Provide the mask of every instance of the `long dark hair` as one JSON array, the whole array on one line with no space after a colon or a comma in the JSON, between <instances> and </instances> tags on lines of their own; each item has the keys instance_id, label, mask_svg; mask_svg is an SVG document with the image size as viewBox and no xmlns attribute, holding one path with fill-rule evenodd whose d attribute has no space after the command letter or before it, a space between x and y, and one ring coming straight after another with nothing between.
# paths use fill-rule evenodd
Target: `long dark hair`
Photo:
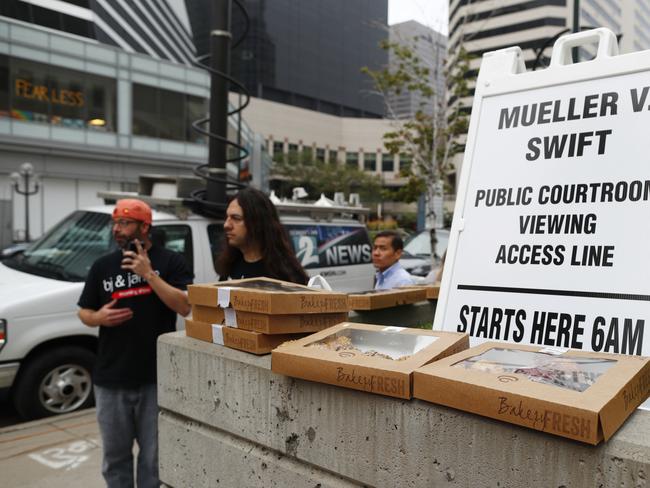
<instances>
[{"instance_id":1,"label":"long dark hair","mask_svg":"<svg viewBox=\"0 0 650 488\"><path fill-rule=\"evenodd\" d=\"M243 211L244 222L247 230L247 241L259 244L262 255L262 263L267 277L303 284L308 283L308 276L298 261L289 240L288 234L280 222L277 211L274 205L264 193L256 189L249 187L239 191L232 200L237 200ZM241 251L229 245L224 234L222 249L216 263L216 271L222 277L229 276L234 263L243 256Z\"/></svg>"}]
</instances>

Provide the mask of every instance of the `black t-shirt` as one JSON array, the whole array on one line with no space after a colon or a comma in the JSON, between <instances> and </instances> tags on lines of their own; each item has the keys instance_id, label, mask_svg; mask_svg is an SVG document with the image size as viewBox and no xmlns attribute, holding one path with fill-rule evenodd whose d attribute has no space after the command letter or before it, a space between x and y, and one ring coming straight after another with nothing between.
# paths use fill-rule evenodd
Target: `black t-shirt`
<instances>
[{"instance_id":1,"label":"black t-shirt","mask_svg":"<svg viewBox=\"0 0 650 488\"><path fill-rule=\"evenodd\" d=\"M161 334L175 330L176 313L164 304L143 278L128 270L121 269L122 251L118 250L97 260L91 268L78 304L82 308L97 310L114 299L118 298L115 308L131 308L134 313L132 319L120 325L112 327L100 326L98 352L94 370L93 379L97 385L109 387L136 387L144 384L156 382L156 338ZM168 284L182 290L192 283L193 276L182 255L155 245L149 249L148 254L154 271Z\"/></svg>"},{"instance_id":2,"label":"black t-shirt","mask_svg":"<svg viewBox=\"0 0 650 488\"><path fill-rule=\"evenodd\" d=\"M223 277L222 281L227 280L235 280L245 278L263 277L266 273L261 259L253 262L247 262L242 256L233 263L230 273L228 277Z\"/></svg>"},{"instance_id":3,"label":"black t-shirt","mask_svg":"<svg viewBox=\"0 0 650 488\"><path fill-rule=\"evenodd\" d=\"M254 262L246 262L241 254L234 262L228 276L221 276L219 281L236 280L246 278L266 277L289 282L293 282L305 285L308 281L301 276L294 277L287 271L284 273L279 275L275 275L266 271L261 259Z\"/></svg>"}]
</instances>

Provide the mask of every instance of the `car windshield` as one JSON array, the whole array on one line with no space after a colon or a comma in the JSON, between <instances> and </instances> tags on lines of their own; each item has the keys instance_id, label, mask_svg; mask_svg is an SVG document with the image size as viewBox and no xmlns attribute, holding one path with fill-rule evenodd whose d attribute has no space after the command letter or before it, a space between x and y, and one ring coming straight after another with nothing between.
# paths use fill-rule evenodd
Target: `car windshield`
<instances>
[{"instance_id":1,"label":"car windshield","mask_svg":"<svg viewBox=\"0 0 650 488\"><path fill-rule=\"evenodd\" d=\"M404 251L409 254L415 256L431 256L431 243L429 231L422 231L409 240L404 247ZM435 257L441 258L447 247L449 238L449 230L438 229L436 232L436 236L437 240Z\"/></svg>"},{"instance_id":2,"label":"car windshield","mask_svg":"<svg viewBox=\"0 0 650 488\"><path fill-rule=\"evenodd\" d=\"M2 262L12 268L29 273L65 281L84 281L91 266L97 258L108 253L117 248L112 236L110 224L111 218L109 214L83 211L75 211L28 248L20 255Z\"/></svg>"}]
</instances>

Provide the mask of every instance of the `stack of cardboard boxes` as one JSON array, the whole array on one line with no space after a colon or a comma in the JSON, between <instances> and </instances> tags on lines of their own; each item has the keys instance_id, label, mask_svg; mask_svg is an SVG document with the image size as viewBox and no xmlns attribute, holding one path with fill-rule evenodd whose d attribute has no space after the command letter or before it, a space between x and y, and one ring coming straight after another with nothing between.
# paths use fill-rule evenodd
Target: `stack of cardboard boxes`
<instances>
[{"instance_id":1,"label":"stack of cardboard boxes","mask_svg":"<svg viewBox=\"0 0 650 488\"><path fill-rule=\"evenodd\" d=\"M189 300L192 305L192 318L186 320L186 332L187 336L256 354L265 354L284 342L301 337L307 333L316 332L346 320L348 311L348 300L346 294L325 291L291 283L265 278L253 278L218 283L191 285L188 289Z\"/></svg>"}]
</instances>

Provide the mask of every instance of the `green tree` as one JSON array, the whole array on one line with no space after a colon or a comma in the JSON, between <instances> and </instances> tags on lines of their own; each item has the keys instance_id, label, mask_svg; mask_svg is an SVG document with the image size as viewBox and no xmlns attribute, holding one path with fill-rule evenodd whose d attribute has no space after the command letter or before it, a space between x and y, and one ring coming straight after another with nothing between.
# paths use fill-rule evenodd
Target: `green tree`
<instances>
[{"instance_id":1,"label":"green tree","mask_svg":"<svg viewBox=\"0 0 650 488\"><path fill-rule=\"evenodd\" d=\"M393 129L384 134L384 145L390 153L412 162L407 168L400 168L401 176L407 178L407 184L385 196L392 199L407 202L414 202L424 193L429 200L433 195L430 190L439 188L439 182L446 183L446 177L452 170L452 157L465 147L461 144L462 136L467 132L468 118L462 109L461 100L470 94L467 76L470 57L461 45L450 61L445 75L452 102L447 107L445 97L434 92L431 80L431 68L417 56L413 46L397 42L383 41L380 45L398 61L391 66L381 70L361 69L372 79L375 89L385 100L387 116L392 120ZM399 119L390 104L391 96L406 91L420 94L421 106L411 118ZM424 112L423 107L432 102L436 109L434 115ZM443 186L443 191L451 190Z\"/></svg>"},{"instance_id":2,"label":"green tree","mask_svg":"<svg viewBox=\"0 0 650 488\"><path fill-rule=\"evenodd\" d=\"M381 197L381 181L378 176L366 173L355 166L325 162L311 159L295 152L291 152L275 160L273 164L273 174L275 182L274 188L280 196L291 196L291 188L301 185L313 198L317 198L322 192L331 199L335 192L343 192L348 195L352 193L359 193L362 203L366 205L380 201Z\"/></svg>"}]
</instances>

